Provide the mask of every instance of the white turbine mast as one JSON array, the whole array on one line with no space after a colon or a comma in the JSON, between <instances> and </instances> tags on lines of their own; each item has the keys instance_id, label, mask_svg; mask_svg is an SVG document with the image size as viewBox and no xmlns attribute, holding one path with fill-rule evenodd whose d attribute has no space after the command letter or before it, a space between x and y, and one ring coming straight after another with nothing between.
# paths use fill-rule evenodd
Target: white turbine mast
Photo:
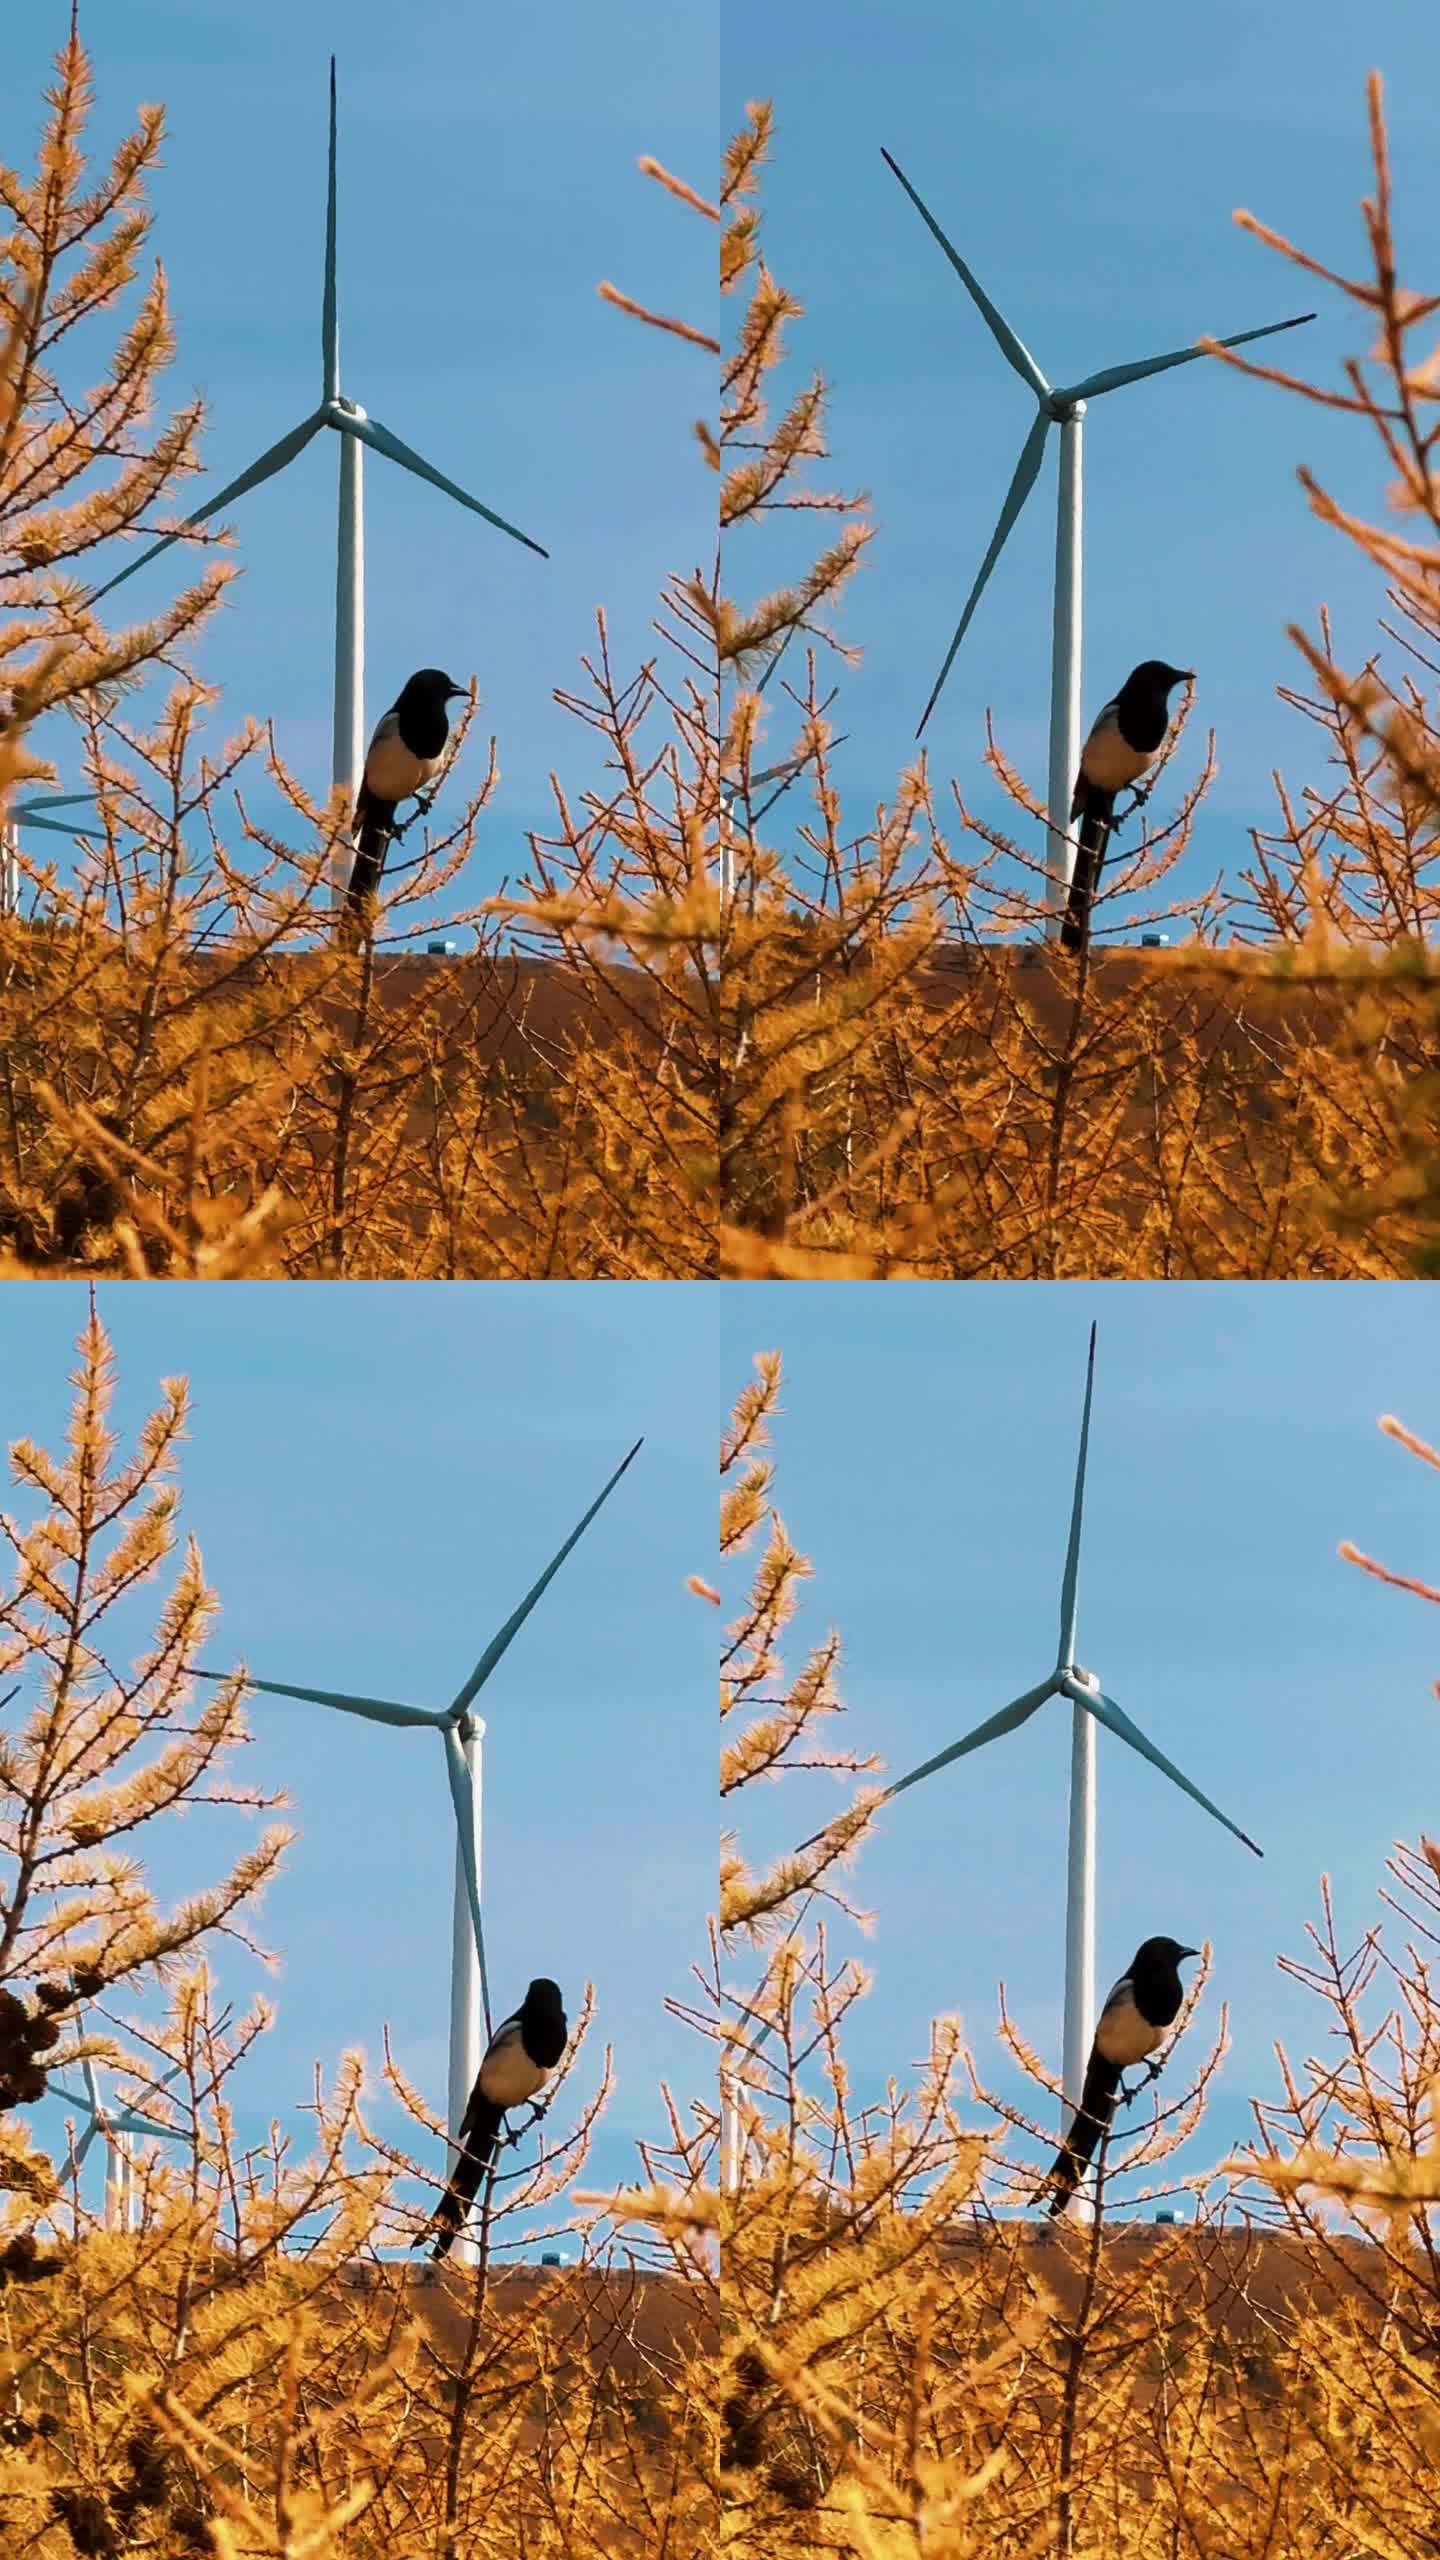
<instances>
[{"instance_id":1,"label":"white turbine mast","mask_svg":"<svg viewBox=\"0 0 1440 2560\"><path fill-rule=\"evenodd\" d=\"M446 1708L431 1708L241 1675L247 1687L263 1694L301 1700L392 1727L434 1730L442 1740L456 1836L452 1934L447 2115L451 2138L456 2142L492 2023L482 1912L482 1745L486 1724L473 1711L474 1701L553 1579L644 1444L638 1439L517 1607L489 1642L462 1688ZM461 2261L474 2263L476 2242L463 2233L455 2246ZM192 1665L192 1675L221 1682L234 1675L202 1672Z\"/></svg>"},{"instance_id":2,"label":"white turbine mast","mask_svg":"<svg viewBox=\"0 0 1440 2560\"><path fill-rule=\"evenodd\" d=\"M1060 427L1060 452L1053 612L1048 784L1049 936L1057 935L1076 859L1069 814L1081 749L1081 685L1083 586L1082 428L1087 402L1147 377L1199 360L1208 350L1197 344L1094 372L1066 388L1053 387L965 263L888 150L881 153L976 304L1003 356L1034 396L1038 412L1026 438L992 536L915 734L923 733L988 579L1036 481L1051 427ZM1316 316L1309 313L1219 339L1220 347L1235 347L1304 324Z\"/></svg>"},{"instance_id":3,"label":"white turbine mast","mask_svg":"<svg viewBox=\"0 0 1440 2560\"><path fill-rule=\"evenodd\" d=\"M1098 1677L1076 1661L1079 1557L1094 1376L1096 1329L1092 1324L1074 1493L1061 1589L1058 1648L1055 1664L1043 1680L956 1741L893 1783L880 1800L886 1803L957 1759L1022 1726L1052 1698L1064 1698L1072 1708L1071 1771L1067 1879L1065 1986L1062 2076L1067 2105L1078 2107L1095 2026L1095 1842L1096 1838L1095 1731L1101 1725L1155 1767L1257 1856L1264 1855L1257 1845L1154 1744L1104 1689Z\"/></svg>"},{"instance_id":4,"label":"white turbine mast","mask_svg":"<svg viewBox=\"0 0 1440 2560\"><path fill-rule=\"evenodd\" d=\"M344 790L347 809L353 806L365 755L364 680L363 497L362 462L365 447L391 460L542 557L549 557L543 546L474 497L341 391L336 273L337 147L336 73L334 56L330 61L329 154L322 322L322 395L320 405L175 530L161 537L88 599L92 608L191 529L286 468L324 427L334 430L340 438L332 773L332 787ZM332 868L332 895L337 908L343 899L348 867L342 847L337 849Z\"/></svg>"}]
</instances>

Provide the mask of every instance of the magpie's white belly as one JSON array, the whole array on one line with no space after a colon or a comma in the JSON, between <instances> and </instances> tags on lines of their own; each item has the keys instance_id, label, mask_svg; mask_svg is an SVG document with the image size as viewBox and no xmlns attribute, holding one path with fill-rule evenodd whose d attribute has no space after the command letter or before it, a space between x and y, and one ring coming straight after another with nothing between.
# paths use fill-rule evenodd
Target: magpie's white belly
<instances>
[{"instance_id":1,"label":"magpie's white belly","mask_svg":"<svg viewBox=\"0 0 1440 2560\"><path fill-rule=\"evenodd\" d=\"M1144 2018L1132 2001L1112 2011L1103 2012L1096 2028L1095 2043L1100 2053L1107 2059L1124 2067L1148 2058L1163 2041L1164 2029L1156 2027Z\"/></svg>"},{"instance_id":2,"label":"magpie's white belly","mask_svg":"<svg viewBox=\"0 0 1440 2560\"><path fill-rule=\"evenodd\" d=\"M365 781L376 799L394 803L417 792L435 775L440 760L417 757L398 736L377 738L371 745L365 762Z\"/></svg>"},{"instance_id":3,"label":"magpie's white belly","mask_svg":"<svg viewBox=\"0 0 1440 2560\"><path fill-rule=\"evenodd\" d=\"M536 2094L549 2076L548 2071L534 2061L517 2036L512 2042L508 2040L486 2057L481 2073L481 2090L495 2105L506 2108L525 2102Z\"/></svg>"},{"instance_id":4,"label":"magpie's white belly","mask_svg":"<svg viewBox=\"0 0 1440 2560\"><path fill-rule=\"evenodd\" d=\"M1129 746L1115 723L1108 723L1087 739L1081 756L1081 769L1087 779L1100 790L1118 790L1135 781L1149 766L1153 756Z\"/></svg>"}]
</instances>

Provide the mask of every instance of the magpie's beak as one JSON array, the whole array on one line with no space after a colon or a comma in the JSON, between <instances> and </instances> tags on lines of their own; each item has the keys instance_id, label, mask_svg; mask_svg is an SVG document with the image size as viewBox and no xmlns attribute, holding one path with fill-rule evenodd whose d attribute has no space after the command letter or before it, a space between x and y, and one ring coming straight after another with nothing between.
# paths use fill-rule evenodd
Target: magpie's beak
<instances>
[{"instance_id":1,"label":"magpie's beak","mask_svg":"<svg viewBox=\"0 0 1440 2560\"><path fill-rule=\"evenodd\" d=\"M446 699L468 698L469 687L464 685L451 685L448 690Z\"/></svg>"},{"instance_id":2,"label":"magpie's beak","mask_svg":"<svg viewBox=\"0 0 1440 2560\"><path fill-rule=\"evenodd\" d=\"M1178 1950L1177 1961L1198 1955L1199 1950L1189 1947L1183 1947Z\"/></svg>"}]
</instances>

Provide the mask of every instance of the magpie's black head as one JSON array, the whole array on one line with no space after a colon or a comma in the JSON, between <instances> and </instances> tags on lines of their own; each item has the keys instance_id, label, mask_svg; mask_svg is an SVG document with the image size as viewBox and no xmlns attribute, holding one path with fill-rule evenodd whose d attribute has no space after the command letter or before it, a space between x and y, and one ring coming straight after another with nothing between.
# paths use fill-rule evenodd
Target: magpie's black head
<instances>
[{"instance_id":1,"label":"magpie's black head","mask_svg":"<svg viewBox=\"0 0 1440 2560\"><path fill-rule=\"evenodd\" d=\"M1134 1967L1164 1966L1177 1968L1181 1960L1195 1955L1200 1951L1184 1945L1167 1936L1157 1936L1145 1940L1137 1952Z\"/></svg>"},{"instance_id":2,"label":"magpie's black head","mask_svg":"<svg viewBox=\"0 0 1440 2560\"><path fill-rule=\"evenodd\" d=\"M426 668L411 674L402 691L401 700L413 703L443 703L449 699L463 696L469 691L467 686L457 684L442 669Z\"/></svg>"},{"instance_id":3,"label":"magpie's black head","mask_svg":"<svg viewBox=\"0 0 1440 2560\"><path fill-rule=\"evenodd\" d=\"M526 2011L535 2014L563 2015L562 1996L558 1985L550 1978L540 1977L532 1980L528 1987L523 2005Z\"/></svg>"},{"instance_id":4,"label":"magpie's black head","mask_svg":"<svg viewBox=\"0 0 1440 2560\"><path fill-rule=\"evenodd\" d=\"M1194 681L1194 671L1178 669L1161 660L1144 661L1134 669L1127 681L1127 690L1154 692L1166 697L1180 683Z\"/></svg>"}]
</instances>

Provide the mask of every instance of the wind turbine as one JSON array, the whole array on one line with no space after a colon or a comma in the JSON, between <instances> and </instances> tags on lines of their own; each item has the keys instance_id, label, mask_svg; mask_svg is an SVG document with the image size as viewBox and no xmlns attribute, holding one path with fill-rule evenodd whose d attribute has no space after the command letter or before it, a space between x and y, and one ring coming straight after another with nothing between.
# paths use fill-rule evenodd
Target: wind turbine
<instances>
[{"instance_id":1,"label":"wind turbine","mask_svg":"<svg viewBox=\"0 0 1440 2560\"><path fill-rule=\"evenodd\" d=\"M734 850L730 833L738 790L735 781L722 777L718 785L721 814L720 839L720 890L722 905L733 896L736 885L736 870ZM776 782L779 786L755 814L757 822L766 815L811 760L812 750L808 747L750 777L752 785ZM763 694L797 630L807 627L800 623L790 626L753 689L757 694ZM832 744L846 743L843 736Z\"/></svg>"},{"instance_id":2,"label":"wind turbine","mask_svg":"<svg viewBox=\"0 0 1440 2560\"><path fill-rule=\"evenodd\" d=\"M258 1692L318 1704L389 1726L434 1730L441 1736L456 1830L448 2081L448 2124L455 2141L479 2069L482 2052L481 2018L487 2039L492 2025L481 1906L482 1778L481 1746L485 1722L472 1712L474 1701L560 1568L644 1444L638 1439L518 1606L491 1639L468 1678L447 1708L431 1708L255 1678L246 1671L245 1684ZM195 1676L221 1681L232 1675L196 1672ZM473 2243L457 2242L457 2248L473 2249Z\"/></svg>"},{"instance_id":3,"label":"wind turbine","mask_svg":"<svg viewBox=\"0 0 1440 2560\"><path fill-rule=\"evenodd\" d=\"M76 835L95 841L98 830L55 817L52 812L94 801L94 793L84 792L74 794L40 795L11 805L0 828L0 915L17 913L19 902L19 869L15 839L22 828L57 832L73 839Z\"/></svg>"},{"instance_id":4,"label":"wind turbine","mask_svg":"<svg viewBox=\"0 0 1440 2560\"><path fill-rule=\"evenodd\" d=\"M105 2227L127 2230L132 2227L134 2164L133 2140L140 2138L186 2143L190 2137L184 2129L160 2121L133 2107L109 2105L102 2097L96 2067L88 2056L81 2061L83 2090L77 2090L52 2078L50 2090L84 2111L89 2120L73 2153L77 2172L98 2135L105 2140L107 2165L104 2210ZM155 2086L163 2088L184 2067L178 2064Z\"/></svg>"},{"instance_id":5,"label":"wind turbine","mask_svg":"<svg viewBox=\"0 0 1440 2560\"><path fill-rule=\"evenodd\" d=\"M328 185L322 319L322 396L319 406L173 532L164 535L88 599L92 607L179 539L184 530L198 525L290 465L323 427L335 430L340 438L332 785L345 791L347 808L353 805L365 753L362 453L366 446L430 484L543 558L545 548L451 480L357 403L341 396L336 275L336 66L330 58ZM337 905L344 890L343 855L336 849L332 884Z\"/></svg>"},{"instance_id":6,"label":"wind turbine","mask_svg":"<svg viewBox=\"0 0 1440 2560\"><path fill-rule=\"evenodd\" d=\"M759 2058L763 2043L775 2032L777 2021L763 2019L749 2004L742 2004L742 2013L749 2024L759 2027L750 2044L743 2043L738 2025L724 2048L725 2055L735 2057L734 2061L722 2061L720 2072L720 2179L724 2192L738 2192L744 2144L741 2112L744 2081L738 2065Z\"/></svg>"},{"instance_id":7,"label":"wind turbine","mask_svg":"<svg viewBox=\"0 0 1440 2560\"><path fill-rule=\"evenodd\" d=\"M738 790L733 781L722 779L719 788L722 823L720 833L720 890L722 903L733 897L736 885L736 864L731 832ZM752 787L777 782L780 786L755 814L757 822L766 814L810 760L810 749L750 776Z\"/></svg>"},{"instance_id":8,"label":"wind turbine","mask_svg":"<svg viewBox=\"0 0 1440 2560\"><path fill-rule=\"evenodd\" d=\"M1081 749L1082 566L1082 423L1087 402L1147 377L1198 360L1207 351L1198 344L1095 372L1066 388L1053 388L960 256L891 154L882 147L882 155L964 284L1006 360L1033 394L1038 407L979 571L916 731L922 735L987 581L1037 479L1051 425L1060 426L1060 450L1052 646L1048 796L1051 937L1063 909L1075 862L1069 810ZM1217 344L1232 348L1304 324L1316 316L1309 313L1223 338Z\"/></svg>"},{"instance_id":9,"label":"wind turbine","mask_svg":"<svg viewBox=\"0 0 1440 2560\"><path fill-rule=\"evenodd\" d=\"M1063 1697L1073 1707L1067 1894L1063 2083L1068 2105L1078 2106L1095 2023L1095 1727L1101 1725L1157 1768L1257 1856L1264 1854L1140 1729L1075 1657L1079 1558L1097 1333L1092 1323L1072 1511L1061 1589L1058 1650L1055 1665L1045 1679L886 1789L880 1801L887 1802L955 1760L1028 1722L1052 1697Z\"/></svg>"}]
</instances>

